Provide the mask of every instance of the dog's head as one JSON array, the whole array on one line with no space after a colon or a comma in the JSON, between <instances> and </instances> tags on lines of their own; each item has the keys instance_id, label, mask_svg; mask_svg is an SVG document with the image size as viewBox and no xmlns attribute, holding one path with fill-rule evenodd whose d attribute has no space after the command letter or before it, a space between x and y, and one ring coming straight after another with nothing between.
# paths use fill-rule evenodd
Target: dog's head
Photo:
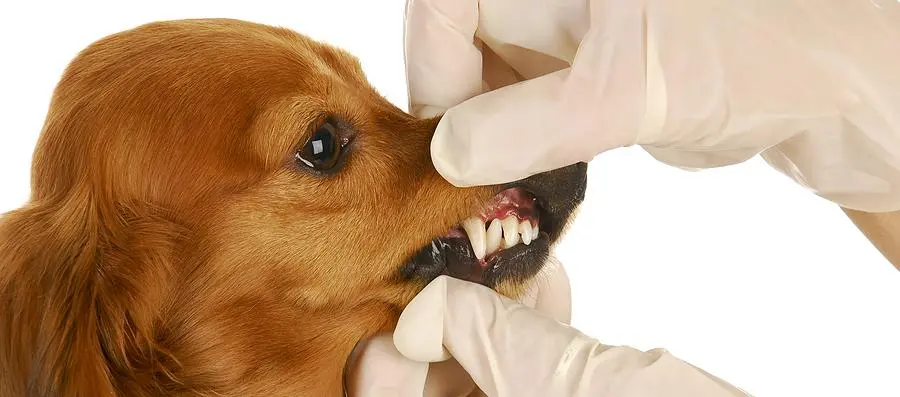
<instances>
[{"instance_id":1,"label":"dog's head","mask_svg":"<svg viewBox=\"0 0 900 397\"><path fill-rule=\"evenodd\" d=\"M262 390L276 384L292 390L327 390L357 340L392 327L400 311L427 282L442 273L476 282L516 297L540 270L584 193L586 164L579 164L507 185L459 189L442 179L432 167L428 146L438 119L417 120L389 103L368 84L357 60L344 52L283 29L232 20L189 20L149 24L105 38L89 46L72 62L59 83L34 158L32 203L6 217L2 231L4 239L0 297L31 296L33 301L15 301L0 343L25 338L0 351L0 366L27 379L32 390L78 389L78 355L103 352L89 361L105 368L87 382L117 390L154 387L169 390ZM29 307L65 306L58 316L28 318Z\"/></svg>"}]
</instances>

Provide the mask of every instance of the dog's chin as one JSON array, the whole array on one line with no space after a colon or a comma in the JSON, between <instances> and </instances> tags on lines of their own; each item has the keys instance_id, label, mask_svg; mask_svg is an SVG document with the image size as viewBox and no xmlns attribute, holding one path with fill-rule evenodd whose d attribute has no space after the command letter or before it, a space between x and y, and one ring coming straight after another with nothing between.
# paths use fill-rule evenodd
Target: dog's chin
<instances>
[{"instance_id":1,"label":"dog's chin","mask_svg":"<svg viewBox=\"0 0 900 397\"><path fill-rule=\"evenodd\" d=\"M452 229L445 235L437 237L417 251L400 272L408 279L416 279L427 282L441 275L448 275L452 277L485 285L507 295L517 295L524 291L549 260L552 248L562 234L564 228L583 198L586 185L586 165L581 163L560 170L538 175L504 187L484 208Z\"/></svg>"}]
</instances>

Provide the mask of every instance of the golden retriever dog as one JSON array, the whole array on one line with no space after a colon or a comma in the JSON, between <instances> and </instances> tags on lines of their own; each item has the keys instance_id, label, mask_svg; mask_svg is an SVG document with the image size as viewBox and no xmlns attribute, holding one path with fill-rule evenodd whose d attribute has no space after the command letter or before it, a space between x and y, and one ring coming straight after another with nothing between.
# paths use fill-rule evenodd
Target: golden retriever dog
<instances>
[{"instance_id":1,"label":"golden retriever dog","mask_svg":"<svg viewBox=\"0 0 900 397\"><path fill-rule=\"evenodd\" d=\"M432 166L428 146L438 119L416 119L388 102L369 85L358 62L348 54L285 29L223 18L151 23L101 39L83 50L68 66L56 87L33 159L31 197L26 206L4 215L0 224L0 396L341 396L345 363L356 343L377 333L392 330L403 307L431 280L442 273L482 284L513 298L520 295L539 271L585 193L586 164L579 164L502 186L456 188L441 178Z\"/></svg>"}]
</instances>

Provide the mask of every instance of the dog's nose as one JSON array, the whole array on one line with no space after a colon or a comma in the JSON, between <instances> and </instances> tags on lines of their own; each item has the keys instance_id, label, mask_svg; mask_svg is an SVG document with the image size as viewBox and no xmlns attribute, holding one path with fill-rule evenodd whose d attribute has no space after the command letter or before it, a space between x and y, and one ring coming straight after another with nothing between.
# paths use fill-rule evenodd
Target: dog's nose
<instances>
[{"instance_id":1,"label":"dog's nose","mask_svg":"<svg viewBox=\"0 0 900 397\"><path fill-rule=\"evenodd\" d=\"M574 201L579 203L583 200L586 189L588 164L584 162L580 162L565 167L534 175L523 180L508 184L504 187L522 186L540 196L559 197L564 195L568 197L569 201Z\"/></svg>"}]
</instances>

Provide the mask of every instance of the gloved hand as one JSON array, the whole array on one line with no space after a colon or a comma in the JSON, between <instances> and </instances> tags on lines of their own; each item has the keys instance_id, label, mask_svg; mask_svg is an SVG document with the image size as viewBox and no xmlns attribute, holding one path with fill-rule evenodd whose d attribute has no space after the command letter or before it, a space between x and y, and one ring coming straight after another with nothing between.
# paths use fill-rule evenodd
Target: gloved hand
<instances>
[{"instance_id":1,"label":"gloved hand","mask_svg":"<svg viewBox=\"0 0 900 397\"><path fill-rule=\"evenodd\" d=\"M379 335L359 345L349 361L347 374L349 396L376 397L401 396L441 396L482 396L469 374L453 359L432 363L411 360L403 356L395 347L393 333ZM559 262L553 260L547 264L532 286L520 300L521 304L539 313L562 323L569 323L571 316L571 294L569 280L565 270ZM460 332L469 332L461 328ZM434 330L422 330L428 332Z\"/></svg>"},{"instance_id":2,"label":"gloved hand","mask_svg":"<svg viewBox=\"0 0 900 397\"><path fill-rule=\"evenodd\" d=\"M845 207L870 212L900 210L900 60L900 4L895 0L814 1L810 0L747 1L591 0L408 0L405 49L411 113L429 117L445 112L432 142L432 158L439 173L457 186L504 183L592 158L600 152L637 143L662 162L691 170L740 163L760 153L772 166L818 194Z\"/></svg>"},{"instance_id":3,"label":"gloved hand","mask_svg":"<svg viewBox=\"0 0 900 397\"><path fill-rule=\"evenodd\" d=\"M363 355L370 360L357 377L356 392L363 396L473 396L471 378L487 396L497 397L514 396L689 396L696 397L719 396L743 396L747 394L661 350L641 352L631 348L606 346L568 326L561 321L517 302L502 297L480 285L441 276L428 285L403 312L391 345L383 338L368 346ZM425 382L424 362L441 362L443 372L430 371Z\"/></svg>"}]
</instances>

